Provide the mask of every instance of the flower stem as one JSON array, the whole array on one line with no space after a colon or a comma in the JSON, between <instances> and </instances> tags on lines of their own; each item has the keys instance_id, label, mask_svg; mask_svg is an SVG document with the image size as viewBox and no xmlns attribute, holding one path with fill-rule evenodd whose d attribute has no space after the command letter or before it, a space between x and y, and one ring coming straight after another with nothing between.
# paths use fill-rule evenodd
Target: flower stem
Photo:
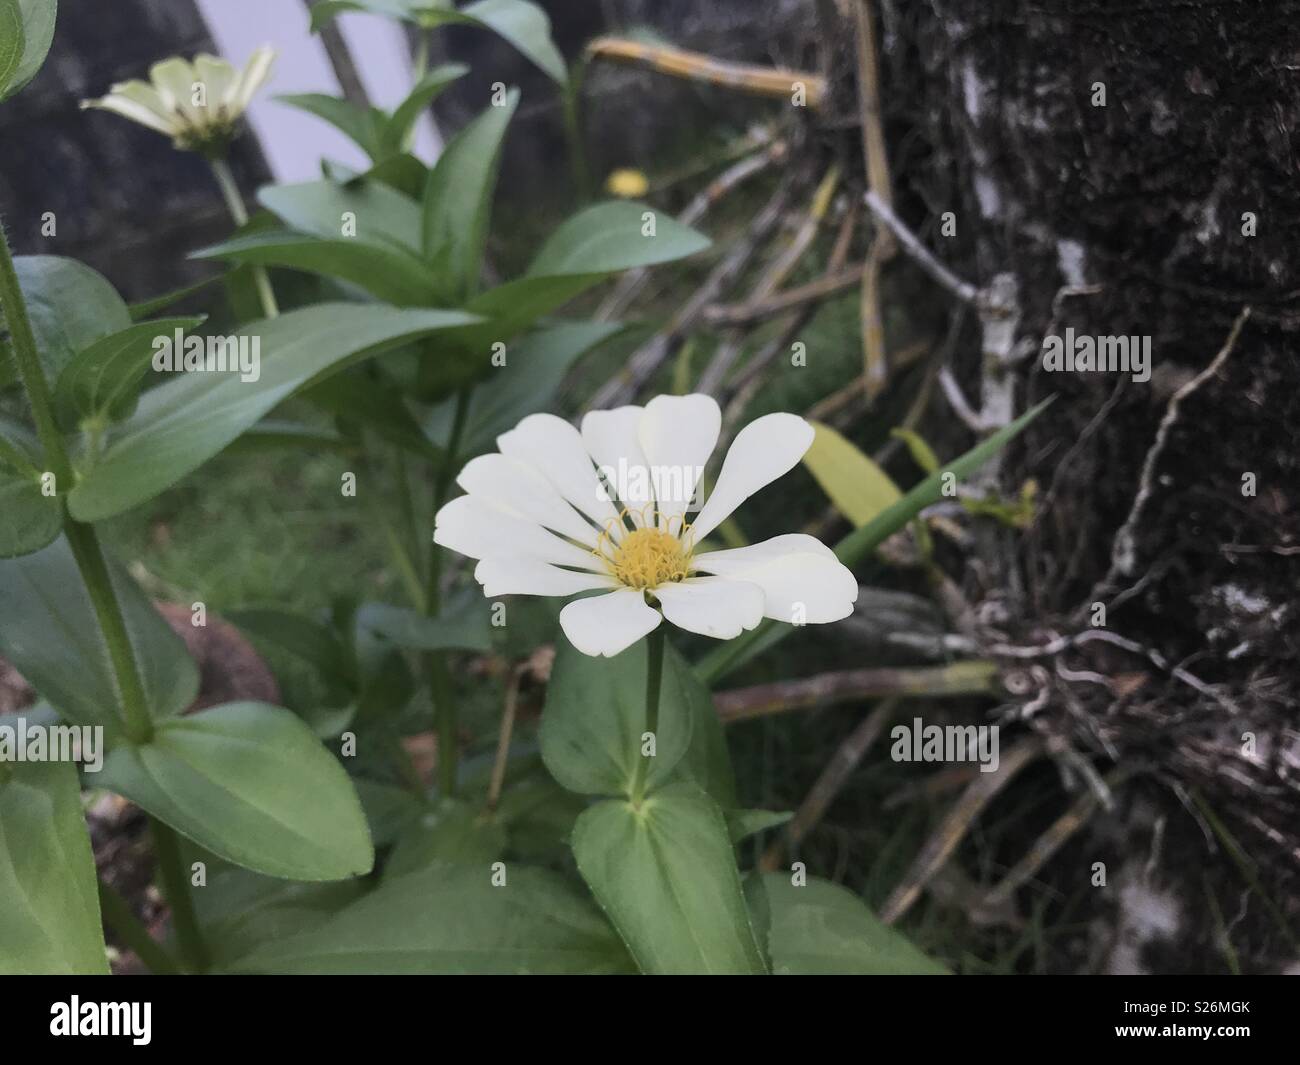
<instances>
[{"instance_id":1,"label":"flower stem","mask_svg":"<svg viewBox=\"0 0 1300 1065\"><path fill-rule=\"evenodd\" d=\"M664 624L662 624L647 636L647 667L645 717L645 732L653 736L657 733L665 644ZM635 767L631 793L633 805L639 806L644 798L651 757L641 756Z\"/></svg>"},{"instance_id":2,"label":"flower stem","mask_svg":"<svg viewBox=\"0 0 1300 1065\"><path fill-rule=\"evenodd\" d=\"M516 715L519 691L526 665L520 665L510 670L508 676L503 714L499 732L498 745L489 785L486 803L486 808L489 814L496 811L503 788L509 757L509 752Z\"/></svg>"},{"instance_id":3,"label":"flower stem","mask_svg":"<svg viewBox=\"0 0 1300 1065\"><path fill-rule=\"evenodd\" d=\"M209 162L236 227L242 228L249 222L249 216L236 182L227 162L221 158L211 158ZM270 319L279 316L278 306L266 269L258 264L251 267L252 275L266 318Z\"/></svg>"},{"instance_id":4,"label":"flower stem","mask_svg":"<svg viewBox=\"0 0 1300 1065\"><path fill-rule=\"evenodd\" d=\"M427 676L437 722L440 791L446 797L453 797L456 791L458 744L458 714L444 652L429 652L427 660ZM433 501L434 518L446 500L455 474L468 411L470 389L466 388L457 394L453 424L443 460L435 482ZM426 583L425 608L427 616L434 617L439 613L442 555L441 548L431 540Z\"/></svg>"},{"instance_id":5,"label":"flower stem","mask_svg":"<svg viewBox=\"0 0 1300 1065\"><path fill-rule=\"evenodd\" d=\"M104 921L122 943L139 957L153 974L176 975L180 970L175 959L150 933L132 911L126 901L101 879L98 884L101 913Z\"/></svg>"},{"instance_id":6,"label":"flower stem","mask_svg":"<svg viewBox=\"0 0 1300 1065\"><path fill-rule=\"evenodd\" d=\"M180 953L192 970L199 971L206 969L209 961L196 916L177 837L172 829L155 819L150 823L158 872L163 894L171 910L172 923Z\"/></svg>"}]
</instances>

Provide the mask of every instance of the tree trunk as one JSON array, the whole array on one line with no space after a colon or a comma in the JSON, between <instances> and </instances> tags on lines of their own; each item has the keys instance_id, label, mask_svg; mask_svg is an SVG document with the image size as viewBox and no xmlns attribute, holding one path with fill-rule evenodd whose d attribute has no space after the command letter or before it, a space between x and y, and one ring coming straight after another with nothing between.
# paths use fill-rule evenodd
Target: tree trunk
<instances>
[{"instance_id":1,"label":"tree trunk","mask_svg":"<svg viewBox=\"0 0 1300 1065\"><path fill-rule=\"evenodd\" d=\"M1241 965L1269 969L1300 953L1269 912L1270 905L1295 919L1300 862L1300 460L1300 280L1296 126L1300 119L1300 33L1295 4L1188 3L1126 6L1076 0L932 0L924 5L888 0L879 6L895 209L943 263L979 287L1005 272L1013 279L1019 314L1008 364L982 353L977 331L968 327L954 358L954 373L974 407L1006 396L1017 414L1049 395L1057 399L1004 458L999 479L1005 495L1036 483L1038 514L1025 535L1004 531L982 542L965 587L990 639L1020 647L1067 642L1057 653L1010 658L1038 709L1029 721L1056 745L1103 763L1151 767L1150 784L1126 788L1108 826L1157 826L1153 855L1136 836L1126 850L1097 832L1078 845L1075 887L1096 861L1118 864L1098 898L1152 897L1175 916L1160 933L1128 931L1124 901L1114 924L1129 941L1098 964L1137 969L1175 942L1161 969L1224 969L1202 873L1235 915L1249 880L1239 864L1258 867L1262 880L1233 939L1248 943ZM1150 374L1044 368L1044 340L1077 336L1150 338ZM1244 308L1251 311L1234 344L1227 340ZM954 212L955 236L943 235L943 213ZM930 299L947 299L917 274Z\"/></svg>"}]
</instances>

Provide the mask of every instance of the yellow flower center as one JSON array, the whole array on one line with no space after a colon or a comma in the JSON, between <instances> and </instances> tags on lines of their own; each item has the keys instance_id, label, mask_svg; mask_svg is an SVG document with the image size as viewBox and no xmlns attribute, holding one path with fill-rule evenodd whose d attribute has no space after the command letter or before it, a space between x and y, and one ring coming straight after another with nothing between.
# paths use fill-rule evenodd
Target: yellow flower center
<instances>
[{"instance_id":1,"label":"yellow flower center","mask_svg":"<svg viewBox=\"0 0 1300 1065\"><path fill-rule=\"evenodd\" d=\"M689 553L682 541L671 533L647 526L628 533L620 543L613 545L614 555L608 562L617 580L624 585L635 589L648 590L666 583L683 581L689 574Z\"/></svg>"}]
</instances>

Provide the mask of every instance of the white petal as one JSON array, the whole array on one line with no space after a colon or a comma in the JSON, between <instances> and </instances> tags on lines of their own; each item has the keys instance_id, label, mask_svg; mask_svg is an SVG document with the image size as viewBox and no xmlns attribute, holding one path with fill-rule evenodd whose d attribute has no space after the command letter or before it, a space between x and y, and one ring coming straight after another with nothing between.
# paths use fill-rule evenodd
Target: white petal
<instances>
[{"instance_id":1,"label":"white petal","mask_svg":"<svg viewBox=\"0 0 1300 1065\"><path fill-rule=\"evenodd\" d=\"M601 588L612 589L619 586L612 577L563 570L536 559L514 555L485 558L477 564L473 575L483 588L484 595L489 597L513 594L565 597L579 592Z\"/></svg>"},{"instance_id":2,"label":"white petal","mask_svg":"<svg viewBox=\"0 0 1300 1065\"><path fill-rule=\"evenodd\" d=\"M792 554L813 554L832 559L836 558L834 551L812 535L800 533L779 535L758 543L739 548L700 553L693 557L693 566L705 572L729 576L779 557Z\"/></svg>"},{"instance_id":3,"label":"white petal","mask_svg":"<svg viewBox=\"0 0 1300 1065\"><path fill-rule=\"evenodd\" d=\"M165 117L147 105L120 93L115 92L100 99L83 101L81 105L83 109L90 108L105 110L119 115L153 130L174 137L178 131L178 124L173 119Z\"/></svg>"},{"instance_id":4,"label":"white petal","mask_svg":"<svg viewBox=\"0 0 1300 1065\"><path fill-rule=\"evenodd\" d=\"M591 551L576 546L550 533L532 521L507 512L473 496L461 496L445 505L435 517L434 542L472 558L479 559L496 556L530 556L541 561L598 571L604 568Z\"/></svg>"},{"instance_id":5,"label":"white petal","mask_svg":"<svg viewBox=\"0 0 1300 1065\"><path fill-rule=\"evenodd\" d=\"M839 561L831 550L812 537L798 534L777 537L751 547L701 554L692 561L698 570L757 585L763 591L765 616L788 623L829 623L849 616L859 593L857 581L850 570Z\"/></svg>"},{"instance_id":6,"label":"white petal","mask_svg":"<svg viewBox=\"0 0 1300 1065\"><path fill-rule=\"evenodd\" d=\"M751 495L791 470L801 459L813 442L814 430L805 420L793 414L774 413L755 420L738 433L727 454L712 493L693 524L695 544L699 542L725 520Z\"/></svg>"},{"instance_id":7,"label":"white petal","mask_svg":"<svg viewBox=\"0 0 1300 1065\"><path fill-rule=\"evenodd\" d=\"M276 54L269 45L263 45L254 51L231 91L230 101L236 115L246 110L255 94L269 79Z\"/></svg>"},{"instance_id":8,"label":"white petal","mask_svg":"<svg viewBox=\"0 0 1300 1065\"><path fill-rule=\"evenodd\" d=\"M723 639L733 639L743 631L755 628L763 618L764 597L762 589L755 584L723 577L696 577L680 582L661 585L652 592L659 600L665 618L682 629L702 635Z\"/></svg>"},{"instance_id":9,"label":"white petal","mask_svg":"<svg viewBox=\"0 0 1300 1065\"><path fill-rule=\"evenodd\" d=\"M481 498L499 508L510 511L595 548L597 544L597 531L555 491L550 482L530 465L505 455L494 453L477 457L465 465L456 482L472 496Z\"/></svg>"},{"instance_id":10,"label":"white petal","mask_svg":"<svg viewBox=\"0 0 1300 1065\"><path fill-rule=\"evenodd\" d=\"M209 125L216 124L224 118L230 120L237 116L230 105L230 94L238 79L238 71L226 60L200 53L194 60L194 67L196 78L204 83L205 91L207 121Z\"/></svg>"},{"instance_id":11,"label":"white petal","mask_svg":"<svg viewBox=\"0 0 1300 1065\"><path fill-rule=\"evenodd\" d=\"M660 613L647 605L642 592L625 588L608 594L577 600L562 608L559 620L568 639L582 653L593 656L613 657L653 631L662 622ZM593 707L593 712L599 712L600 707Z\"/></svg>"},{"instance_id":12,"label":"white petal","mask_svg":"<svg viewBox=\"0 0 1300 1065\"><path fill-rule=\"evenodd\" d=\"M150 78L169 112L177 113L187 125L200 126L204 124L203 109L195 106L192 101L197 76L191 64L180 58L171 58L151 65Z\"/></svg>"},{"instance_id":13,"label":"white petal","mask_svg":"<svg viewBox=\"0 0 1300 1065\"><path fill-rule=\"evenodd\" d=\"M502 453L530 465L545 477L564 499L594 520L600 528L611 528L617 535L618 513L601 484L577 429L559 417L548 414L535 414L524 418L515 428L498 437L498 447Z\"/></svg>"},{"instance_id":14,"label":"white petal","mask_svg":"<svg viewBox=\"0 0 1300 1065\"><path fill-rule=\"evenodd\" d=\"M721 424L721 413L716 401L708 395L692 394L685 396L657 396L647 404L639 424L638 437L655 483L661 527L675 533L680 532L683 518L718 440Z\"/></svg>"},{"instance_id":15,"label":"white petal","mask_svg":"<svg viewBox=\"0 0 1300 1065\"><path fill-rule=\"evenodd\" d=\"M648 464L637 436L644 408L637 406L625 406L619 408L590 412L582 418L581 431L584 446L630 513L635 527L642 527L652 508L654 497L650 484Z\"/></svg>"}]
</instances>

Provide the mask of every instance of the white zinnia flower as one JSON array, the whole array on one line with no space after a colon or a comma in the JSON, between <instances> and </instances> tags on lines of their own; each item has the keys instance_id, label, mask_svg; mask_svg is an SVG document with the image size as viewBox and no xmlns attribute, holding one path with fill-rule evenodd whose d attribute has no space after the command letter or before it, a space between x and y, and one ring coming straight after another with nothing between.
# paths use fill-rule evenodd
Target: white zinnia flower
<instances>
[{"instance_id":1,"label":"white zinnia flower","mask_svg":"<svg viewBox=\"0 0 1300 1065\"><path fill-rule=\"evenodd\" d=\"M717 403L707 395L660 396L642 406L587 413L579 430L554 415L534 414L497 439L500 451L470 460L456 480L468 494L446 504L436 516L435 542L479 561L474 574L488 597L509 594L565 596L598 589L607 593L573 601L560 612L561 627L577 649L589 655L614 656L654 630L663 618L690 632L727 640L757 626L764 617L792 623L826 623L848 617L859 592L856 579L827 546L808 534L785 534L748 547L696 553L700 543L752 494L794 468L812 443L814 431L804 419L787 413L769 414L744 427L730 446L709 499L690 522L686 517L689 498L718 441L722 417ZM607 486L617 481L625 486L621 498Z\"/></svg>"},{"instance_id":2,"label":"white zinnia flower","mask_svg":"<svg viewBox=\"0 0 1300 1065\"><path fill-rule=\"evenodd\" d=\"M205 54L198 55L192 63L178 57L155 63L150 69L150 82L135 80L113 85L108 95L98 99L82 101L81 107L108 110L171 137L176 148L221 155L256 92L268 80L276 53L268 45L258 48L241 71L224 59Z\"/></svg>"}]
</instances>

